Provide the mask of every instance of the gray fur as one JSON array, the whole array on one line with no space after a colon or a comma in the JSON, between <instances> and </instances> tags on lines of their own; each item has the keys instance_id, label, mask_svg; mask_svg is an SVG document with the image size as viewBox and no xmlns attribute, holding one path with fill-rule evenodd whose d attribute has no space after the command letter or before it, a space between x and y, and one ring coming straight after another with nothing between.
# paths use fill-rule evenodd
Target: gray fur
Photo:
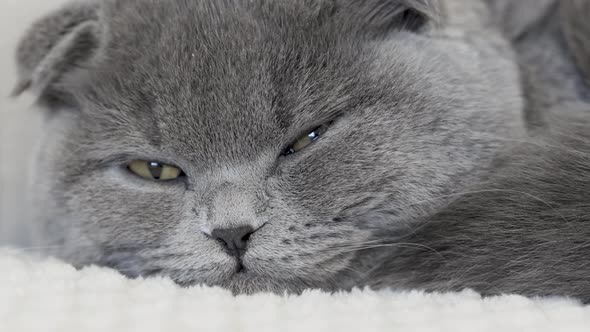
<instances>
[{"instance_id":1,"label":"gray fur","mask_svg":"<svg viewBox=\"0 0 590 332\"><path fill-rule=\"evenodd\" d=\"M560 17L564 36L573 55L578 65L585 75L587 80L590 80L590 33L590 20L587 19L590 14L590 2L582 0L572 0L568 1L563 1L559 3Z\"/></svg>"},{"instance_id":2,"label":"gray fur","mask_svg":"<svg viewBox=\"0 0 590 332\"><path fill-rule=\"evenodd\" d=\"M17 55L22 77L17 93L31 86L48 113L47 136L39 155L37 205L43 242L58 246L54 253L78 266L95 264L113 267L130 276L166 275L183 285L205 284L225 286L240 294L259 291L298 292L308 288L335 290L362 286L454 290L470 287L487 294L513 292L528 295L568 295L590 302L590 198L590 162L587 87L584 82L585 48L573 48L563 34L561 17L527 12L526 6L513 11L526 13L526 24L518 26L498 18L502 1L334 0L219 0L215 1L107 0L80 2L53 13L34 26L24 39ZM177 182L155 183L131 175L123 166L132 159L158 160L181 167L187 176ZM212 230L248 225L256 229L242 258L243 271L210 235ZM331 127L317 142L297 154L282 156L283 150L299 136L329 122ZM588 25L567 27L584 37Z\"/></svg>"}]
</instances>

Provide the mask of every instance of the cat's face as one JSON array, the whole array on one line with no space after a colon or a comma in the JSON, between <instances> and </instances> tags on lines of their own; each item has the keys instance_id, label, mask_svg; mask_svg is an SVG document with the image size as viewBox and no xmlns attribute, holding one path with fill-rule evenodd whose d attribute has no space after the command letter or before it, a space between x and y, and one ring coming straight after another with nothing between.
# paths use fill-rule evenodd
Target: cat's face
<instances>
[{"instance_id":1,"label":"cat's face","mask_svg":"<svg viewBox=\"0 0 590 332\"><path fill-rule=\"evenodd\" d=\"M106 1L99 12L100 37L95 40L93 58L46 90L48 105L70 105L49 115L48 138L41 149L38 166L40 203L49 238L62 246L59 255L79 265L93 263L112 266L129 275L165 274L183 285L201 283L226 286L238 292L300 290L310 287L333 289L365 284L363 276L378 265L378 259L368 248L382 240L383 232L411 228L416 219L438 211L455 192L464 190L484 172L496 152L518 131L519 100L512 62L493 47L481 42L478 46L424 29L417 32L396 28L375 36L353 19L355 13L344 13L318 1ZM127 167L134 159L157 162L182 169L181 176L171 181L148 180L134 174ZM216 236L216 230L251 227L243 239L248 244L236 259ZM315 139L297 143L297 139L311 134ZM370 5L388 1L369 1Z\"/></svg>"}]
</instances>

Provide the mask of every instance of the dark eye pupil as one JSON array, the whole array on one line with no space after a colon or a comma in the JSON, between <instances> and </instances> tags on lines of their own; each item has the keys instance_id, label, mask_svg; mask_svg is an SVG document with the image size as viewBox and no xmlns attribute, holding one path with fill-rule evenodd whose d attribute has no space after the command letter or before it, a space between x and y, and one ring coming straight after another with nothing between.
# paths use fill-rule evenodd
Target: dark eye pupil
<instances>
[{"instance_id":1,"label":"dark eye pupil","mask_svg":"<svg viewBox=\"0 0 590 332\"><path fill-rule=\"evenodd\" d=\"M156 162L149 162L148 167L149 170L154 179L158 180L159 179L161 178L163 168L162 165Z\"/></svg>"}]
</instances>

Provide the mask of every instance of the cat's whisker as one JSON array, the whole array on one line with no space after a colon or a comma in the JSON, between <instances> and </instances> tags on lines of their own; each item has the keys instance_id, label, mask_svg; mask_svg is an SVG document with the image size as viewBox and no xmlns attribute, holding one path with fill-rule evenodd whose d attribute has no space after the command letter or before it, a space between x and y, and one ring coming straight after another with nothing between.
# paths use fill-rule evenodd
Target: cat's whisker
<instances>
[{"instance_id":1,"label":"cat's whisker","mask_svg":"<svg viewBox=\"0 0 590 332\"><path fill-rule=\"evenodd\" d=\"M51 246L47 246L27 247L9 247L8 250L18 251L22 252L37 251L53 249L57 249L64 248L66 247L63 245L52 245Z\"/></svg>"},{"instance_id":2,"label":"cat's whisker","mask_svg":"<svg viewBox=\"0 0 590 332\"><path fill-rule=\"evenodd\" d=\"M394 247L407 248L421 248L432 252L438 254L442 256L442 254L436 250L428 246L414 243L394 243L390 244L383 244L354 248L347 252L361 251L364 250L380 248L387 247L396 248Z\"/></svg>"},{"instance_id":3,"label":"cat's whisker","mask_svg":"<svg viewBox=\"0 0 590 332\"><path fill-rule=\"evenodd\" d=\"M345 247L356 246L373 244L377 243L381 243L385 241L384 239L373 239L375 240L370 240L358 242L349 242L338 245L331 246L331 248L336 248Z\"/></svg>"},{"instance_id":4,"label":"cat's whisker","mask_svg":"<svg viewBox=\"0 0 590 332\"><path fill-rule=\"evenodd\" d=\"M339 253L352 253L360 251L374 249L391 247L389 248L417 248L427 250L432 252L438 255L444 259L444 255L435 249L429 246L417 243L396 242L398 243L385 243L370 245L355 245L336 247L329 248Z\"/></svg>"},{"instance_id":5,"label":"cat's whisker","mask_svg":"<svg viewBox=\"0 0 590 332\"><path fill-rule=\"evenodd\" d=\"M509 189L487 189L483 190L466 191L452 194L438 196L425 200L413 202L408 204L396 206L396 208L400 209L408 207L430 203L439 200L449 198L463 197L465 196L482 194L491 193L497 193L516 194L528 197L533 199L544 204L556 212L566 223L570 223L569 222L566 217L559 213L555 207L545 200L539 197L529 193L521 191Z\"/></svg>"},{"instance_id":6,"label":"cat's whisker","mask_svg":"<svg viewBox=\"0 0 590 332\"><path fill-rule=\"evenodd\" d=\"M558 143L557 140L543 139L519 139L495 135L488 133L483 133L472 131L470 133L476 133L478 137L496 140L496 141L511 142L515 143L515 145L524 146L533 146L550 150L565 150L569 153L581 154L583 156L587 156L587 152L581 149L582 146L574 146L563 144ZM580 140L580 138L565 131L553 130L553 136L557 136L574 140Z\"/></svg>"},{"instance_id":7,"label":"cat's whisker","mask_svg":"<svg viewBox=\"0 0 590 332\"><path fill-rule=\"evenodd\" d=\"M71 244L69 245L49 245L43 246L17 247L10 247L6 250L10 252L22 254L40 254L48 256L56 255L61 249L66 249L70 250L73 248L77 248L78 250L95 248L104 251L124 252L127 251L136 251L138 255L148 250L155 251L164 247L161 245L151 247L145 244L141 246L137 245L133 246L105 246L97 244Z\"/></svg>"}]
</instances>

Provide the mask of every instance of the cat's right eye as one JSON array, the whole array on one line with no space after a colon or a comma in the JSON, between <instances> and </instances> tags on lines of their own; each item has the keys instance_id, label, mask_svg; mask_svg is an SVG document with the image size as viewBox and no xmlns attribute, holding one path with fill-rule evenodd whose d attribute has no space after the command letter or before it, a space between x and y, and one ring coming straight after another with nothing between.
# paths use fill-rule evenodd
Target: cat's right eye
<instances>
[{"instance_id":1,"label":"cat's right eye","mask_svg":"<svg viewBox=\"0 0 590 332\"><path fill-rule=\"evenodd\" d=\"M127 167L130 171L136 175L145 179L159 181L171 181L177 179L183 175L182 169L174 166L152 161L140 160L135 160L128 163Z\"/></svg>"},{"instance_id":2,"label":"cat's right eye","mask_svg":"<svg viewBox=\"0 0 590 332\"><path fill-rule=\"evenodd\" d=\"M323 125L301 136L286 149L283 153L283 155L290 155L301 151L307 147L311 145L323 135L327 131L328 125Z\"/></svg>"}]
</instances>

